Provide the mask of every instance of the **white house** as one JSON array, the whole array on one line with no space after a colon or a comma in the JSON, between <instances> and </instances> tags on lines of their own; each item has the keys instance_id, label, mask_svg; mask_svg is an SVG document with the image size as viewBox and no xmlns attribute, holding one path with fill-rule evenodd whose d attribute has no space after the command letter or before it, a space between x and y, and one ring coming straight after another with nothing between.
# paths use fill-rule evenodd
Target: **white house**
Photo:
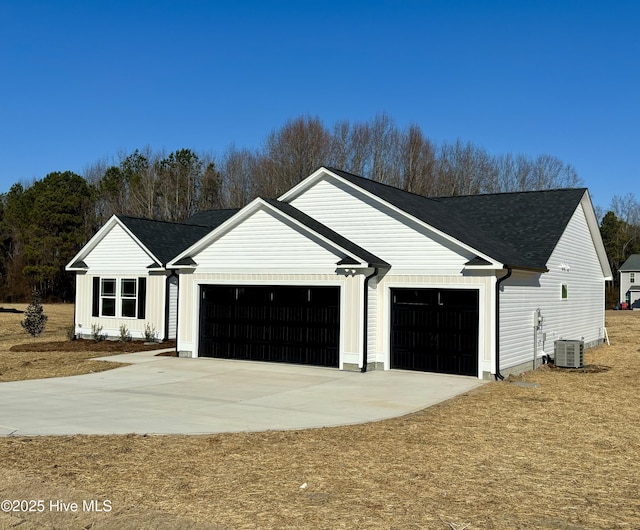
<instances>
[{"instance_id":1,"label":"white house","mask_svg":"<svg viewBox=\"0 0 640 530\"><path fill-rule=\"evenodd\" d=\"M636 309L640 309L640 254L634 254L629 257L619 269L620 279L620 304L626 303L628 308Z\"/></svg>"},{"instance_id":2,"label":"white house","mask_svg":"<svg viewBox=\"0 0 640 530\"><path fill-rule=\"evenodd\" d=\"M555 339L582 339L589 347L604 339L604 281L612 278L587 189L574 189L429 199L331 168L321 168L276 200L256 199L239 211L217 219L201 237L191 231L193 239L163 263L159 275L178 278L177 325L177 349L181 357L203 356L322 365L348 370L405 369L458 374L486 378L532 367L533 359L552 352ZM112 272L100 245L114 250L112 243L99 236L104 227L67 267L79 272L76 320L85 329L95 321L110 329L118 329L118 315L92 315L89 278L134 278L141 274L142 259L136 271ZM156 300L169 305L171 299L160 288ZM129 229L132 251L136 244L134 231ZM115 297L123 305L126 293Z\"/></svg>"}]
</instances>

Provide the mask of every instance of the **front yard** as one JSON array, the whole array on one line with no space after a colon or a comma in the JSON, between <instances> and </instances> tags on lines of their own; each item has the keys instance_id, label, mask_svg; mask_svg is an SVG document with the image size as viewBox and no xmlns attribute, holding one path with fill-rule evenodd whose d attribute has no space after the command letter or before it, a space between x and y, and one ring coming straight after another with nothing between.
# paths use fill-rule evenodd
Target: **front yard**
<instances>
[{"instance_id":1,"label":"front yard","mask_svg":"<svg viewBox=\"0 0 640 530\"><path fill-rule=\"evenodd\" d=\"M5 499L43 499L45 511L0 513L0 528L225 528L285 528L510 529L632 529L640 527L640 341L640 312L607 312L607 325L612 344L587 352L586 361L597 369L581 371L542 369L502 383L492 383L440 405L401 418L362 425L299 431L192 436L88 436L0 438L0 498ZM109 501L110 511L81 510L83 500ZM80 510L61 512L51 501L77 502ZM65 340L52 326L44 340ZM31 339L4 335L7 345ZM6 358L8 348L0 344L0 359ZM52 316L54 306L45 306L45 311ZM533 383L521 387L513 382Z\"/></svg>"}]
</instances>

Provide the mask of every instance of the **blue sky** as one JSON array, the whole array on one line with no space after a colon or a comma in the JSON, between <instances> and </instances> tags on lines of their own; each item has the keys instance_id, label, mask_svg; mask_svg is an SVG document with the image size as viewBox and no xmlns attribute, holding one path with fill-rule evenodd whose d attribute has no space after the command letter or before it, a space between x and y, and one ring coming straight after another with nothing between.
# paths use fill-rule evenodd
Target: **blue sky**
<instances>
[{"instance_id":1,"label":"blue sky","mask_svg":"<svg viewBox=\"0 0 640 530\"><path fill-rule=\"evenodd\" d=\"M640 104L640 2L632 1L348 1L127 1L0 1L0 193L7 191L13 183L41 178L51 171L82 171L100 159L116 159L118 153L149 146L154 150L187 148L220 155L229 146L257 148L268 133L301 114L319 117L328 127L338 120L367 121L386 111L401 128L415 122L433 142L467 140L493 153L551 154L572 165L591 192L594 204L607 208L612 196L633 193L639 198Z\"/></svg>"}]
</instances>

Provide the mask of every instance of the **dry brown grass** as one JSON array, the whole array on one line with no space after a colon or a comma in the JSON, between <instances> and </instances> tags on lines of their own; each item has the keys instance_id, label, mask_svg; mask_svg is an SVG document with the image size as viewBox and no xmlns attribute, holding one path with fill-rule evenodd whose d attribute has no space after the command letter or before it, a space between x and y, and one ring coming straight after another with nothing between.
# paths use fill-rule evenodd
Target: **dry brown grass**
<instances>
[{"instance_id":1,"label":"dry brown grass","mask_svg":"<svg viewBox=\"0 0 640 530\"><path fill-rule=\"evenodd\" d=\"M47 525L63 528L289 528L506 529L640 529L640 406L640 346L640 312L609 312L606 319L613 345L588 352L587 363L610 368L590 373L542 369L518 379L538 384L539 388L524 388L507 382L492 383L440 405L400 418L357 426L285 432L246 433L204 436L80 436L13 438L0 439L0 498L54 498L79 502L87 498L112 500L114 510L107 514L17 514L5 525L23 523L25 528Z\"/></svg>"},{"instance_id":2,"label":"dry brown grass","mask_svg":"<svg viewBox=\"0 0 640 530\"><path fill-rule=\"evenodd\" d=\"M96 343L92 341L83 341L67 342L66 329L73 325L73 304L53 304L44 306L45 314L49 317L44 332L40 337L33 339L22 329L19 322L25 318L23 314L5 311L15 309L22 311L26 308L26 304L2 304L0 314L0 382L78 375L112 369L124 364L94 360L92 358L140 350L158 348L154 346L146 347L138 343L122 343L111 341Z\"/></svg>"}]
</instances>

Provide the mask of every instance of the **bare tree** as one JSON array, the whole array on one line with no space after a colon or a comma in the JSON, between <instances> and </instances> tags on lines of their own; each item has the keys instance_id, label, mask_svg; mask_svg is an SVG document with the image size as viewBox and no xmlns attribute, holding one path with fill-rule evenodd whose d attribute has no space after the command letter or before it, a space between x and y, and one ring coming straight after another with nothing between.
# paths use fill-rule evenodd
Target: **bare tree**
<instances>
[{"instance_id":1,"label":"bare tree","mask_svg":"<svg viewBox=\"0 0 640 530\"><path fill-rule=\"evenodd\" d=\"M424 137L420 128L416 125L411 125L406 132L403 133L400 141L401 165L401 176L402 186L405 190L415 193L427 196L433 196L435 189L434 185L435 175L434 173L436 161L435 154L435 149L431 141Z\"/></svg>"},{"instance_id":2,"label":"bare tree","mask_svg":"<svg viewBox=\"0 0 640 530\"><path fill-rule=\"evenodd\" d=\"M318 118L302 117L288 122L281 128L273 132L268 136L257 167L256 179L258 188L261 194L275 196L285 192L319 167L326 164L330 156L332 145L331 136Z\"/></svg>"},{"instance_id":3,"label":"bare tree","mask_svg":"<svg viewBox=\"0 0 640 530\"><path fill-rule=\"evenodd\" d=\"M376 181L396 186L401 186L400 153L400 134L392 118L383 113L376 116L370 127L370 134L371 156L369 164L369 178Z\"/></svg>"},{"instance_id":4,"label":"bare tree","mask_svg":"<svg viewBox=\"0 0 640 530\"><path fill-rule=\"evenodd\" d=\"M256 192L253 180L253 173L256 163L256 154L246 149L236 149L235 146L230 146L221 158L221 162L219 167L221 178L221 204L227 208L239 208L245 205L256 196Z\"/></svg>"}]
</instances>

